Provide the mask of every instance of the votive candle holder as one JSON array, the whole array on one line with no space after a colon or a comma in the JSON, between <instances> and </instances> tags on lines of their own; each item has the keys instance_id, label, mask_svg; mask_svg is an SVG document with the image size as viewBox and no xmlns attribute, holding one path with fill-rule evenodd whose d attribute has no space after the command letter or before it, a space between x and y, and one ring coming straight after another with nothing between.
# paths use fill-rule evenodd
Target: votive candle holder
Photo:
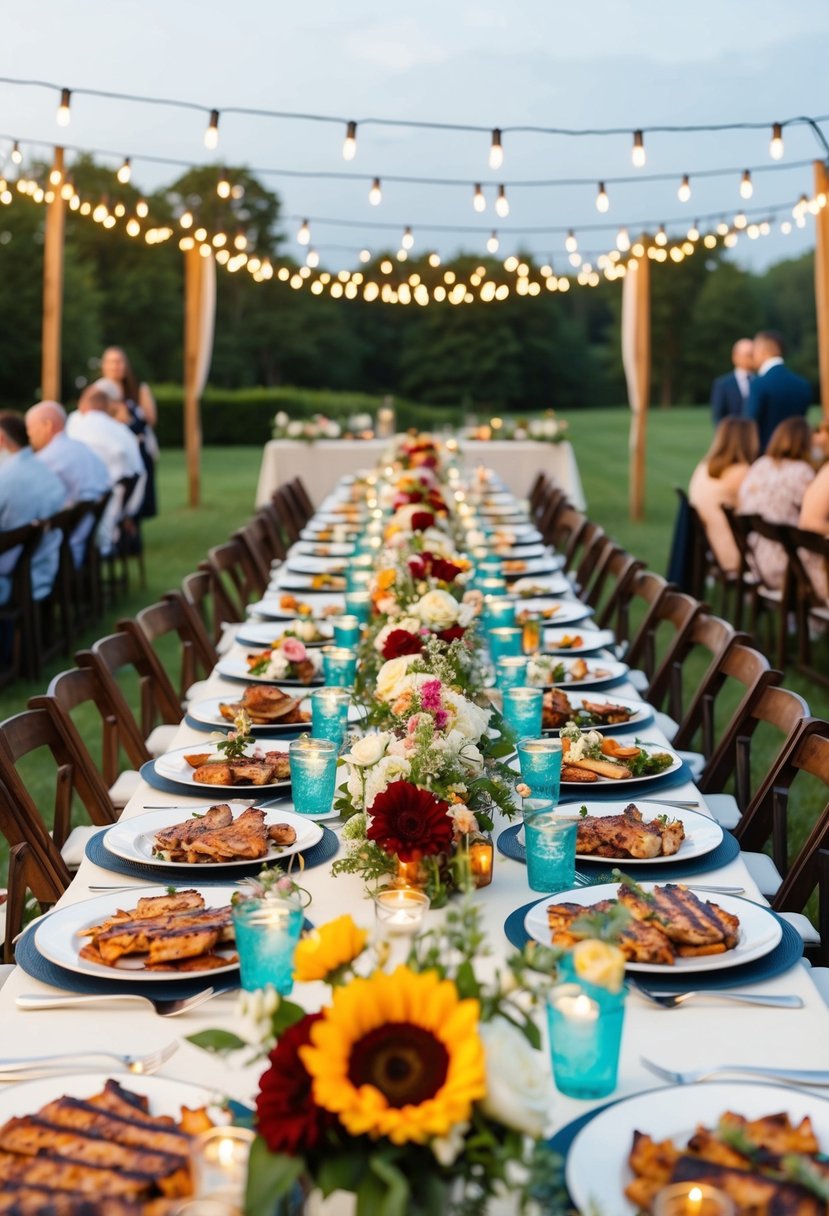
<instances>
[{"instance_id":1,"label":"votive candle holder","mask_svg":"<svg viewBox=\"0 0 829 1216\"><path fill-rule=\"evenodd\" d=\"M492 660L496 664L498 659L511 656L517 657L522 655L522 632L519 627L499 626L494 628L487 629L487 640Z\"/></svg>"},{"instance_id":2,"label":"votive candle holder","mask_svg":"<svg viewBox=\"0 0 829 1216\"><path fill-rule=\"evenodd\" d=\"M506 590L506 579L502 576L498 576L477 570L473 582L474 588L480 591L485 595L503 595Z\"/></svg>"},{"instance_id":3,"label":"votive candle holder","mask_svg":"<svg viewBox=\"0 0 829 1216\"><path fill-rule=\"evenodd\" d=\"M349 564L346 575L346 586L348 591L367 590L370 581L372 576L372 569L355 567L351 564Z\"/></svg>"},{"instance_id":4,"label":"votive candle holder","mask_svg":"<svg viewBox=\"0 0 829 1216\"><path fill-rule=\"evenodd\" d=\"M289 744L289 757L291 777L292 795L295 810L300 814L315 815L325 815L330 812L335 792L338 746L330 740L303 735Z\"/></svg>"},{"instance_id":5,"label":"votive candle holder","mask_svg":"<svg viewBox=\"0 0 829 1216\"><path fill-rule=\"evenodd\" d=\"M293 962L295 949L301 933L304 920L303 909L299 901L286 898L266 899L243 899L232 905L232 916L236 946L239 957L241 987L247 991L255 991L269 985L273 986L280 995L290 994L293 984Z\"/></svg>"},{"instance_id":6,"label":"votive candle holder","mask_svg":"<svg viewBox=\"0 0 829 1216\"><path fill-rule=\"evenodd\" d=\"M560 739L548 738L526 738L518 741L517 748L522 780L530 789L532 796L548 798L557 804L560 794L560 785L562 761L562 745Z\"/></svg>"},{"instance_id":7,"label":"votive candle holder","mask_svg":"<svg viewBox=\"0 0 829 1216\"><path fill-rule=\"evenodd\" d=\"M424 892L410 887L387 887L379 890L374 894L375 914L378 928L381 933L396 936L414 936L420 931L424 917L430 906L430 899Z\"/></svg>"},{"instance_id":8,"label":"votive candle holder","mask_svg":"<svg viewBox=\"0 0 829 1216\"><path fill-rule=\"evenodd\" d=\"M339 646L328 646L323 648L322 655L324 684L339 687L352 687L355 682L357 657L354 651L348 648Z\"/></svg>"},{"instance_id":9,"label":"votive candle holder","mask_svg":"<svg viewBox=\"0 0 829 1216\"><path fill-rule=\"evenodd\" d=\"M525 846L528 884L532 890L547 893L553 893L571 888L575 880L575 863L577 823L575 818L556 815L556 803L549 797L528 797L523 800L524 840Z\"/></svg>"},{"instance_id":10,"label":"votive candle holder","mask_svg":"<svg viewBox=\"0 0 829 1216\"><path fill-rule=\"evenodd\" d=\"M215 1204L218 1211L241 1210L246 1187L250 1152L256 1134L251 1129L232 1125L219 1125L211 1128L195 1137L192 1143L190 1156L194 1194L192 1211L204 1211L206 1216L210 1209L196 1206L199 1200Z\"/></svg>"},{"instance_id":11,"label":"votive candle holder","mask_svg":"<svg viewBox=\"0 0 829 1216\"><path fill-rule=\"evenodd\" d=\"M358 618L362 624L366 624L369 618L371 603L371 598L370 593L364 589L362 590L347 590L345 594L345 603L349 614L352 614Z\"/></svg>"},{"instance_id":12,"label":"votive candle holder","mask_svg":"<svg viewBox=\"0 0 829 1216\"><path fill-rule=\"evenodd\" d=\"M495 664L495 685L503 691L510 688L525 686L528 663L528 657L509 655L498 659Z\"/></svg>"},{"instance_id":13,"label":"votive candle holder","mask_svg":"<svg viewBox=\"0 0 829 1216\"><path fill-rule=\"evenodd\" d=\"M516 607L514 600L506 596L492 596L486 598L484 602L484 610L485 624L487 629L503 627L515 627Z\"/></svg>"},{"instance_id":14,"label":"votive candle holder","mask_svg":"<svg viewBox=\"0 0 829 1216\"><path fill-rule=\"evenodd\" d=\"M314 691L311 696L312 726L312 737L329 740L340 748L344 742L348 726L348 714L351 701L351 692L346 688L334 686L326 686Z\"/></svg>"},{"instance_id":15,"label":"votive candle holder","mask_svg":"<svg viewBox=\"0 0 829 1216\"><path fill-rule=\"evenodd\" d=\"M360 641L362 627L359 617L353 614L347 614L331 618L331 624L333 629L335 646L354 649Z\"/></svg>"},{"instance_id":16,"label":"votive candle holder","mask_svg":"<svg viewBox=\"0 0 829 1216\"><path fill-rule=\"evenodd\" d=\"M548 995L547 1010L549 1041L555 1085L562 1094L579 1099L594 1100L608 1096L616 1087L623 1026L626 994L624 985L616 992L574 977L569 959L564 958L558 970L564 981L553 988ZM681 1209L677 1212L692 1212L692 1208Z\"/></svg>"},{"instance_id":17,"label":"votive candle holder","mask_svg":"<svg viewBox=\"0 0 829 1216\"><path fill-rule=\"evenodd\" d=\"M538 737L541 733L543 698L543 691L524 686L505 689L503 693L503 716L508 726L517 739Z\"/></svg>"},{"instance_id":18,"label":"votive candle holder","mask_svg":"<svg viewBox=\"0 0 829 1216\"><path fill-rule=\"evenodd\" d=\"M731 1198L720 1190L701 1182L682 1182L669 1185L658 1192L653 1201L653 1216L736 1216L737 1210Z\"/></svg>"}]
</instances>

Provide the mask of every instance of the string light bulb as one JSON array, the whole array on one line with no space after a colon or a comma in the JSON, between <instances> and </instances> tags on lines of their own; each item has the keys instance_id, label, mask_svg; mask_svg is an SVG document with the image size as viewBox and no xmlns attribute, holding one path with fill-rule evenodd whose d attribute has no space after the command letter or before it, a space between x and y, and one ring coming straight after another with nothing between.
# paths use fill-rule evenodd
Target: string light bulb
<instances>
[{"instance_id":1,"label":"string light bulb","mask_svg":"<svg viewBox=\"0 0 829 1216\"><path fill-rule=\"evenodd\" d=\"M408 250L412 248L414 243L413 235L410 227L407 226L404 231L401 241L401 246L403 250Z\"/></svg>"},{"instance_id":2,"label":"string light bulb","mask_svg":"<svg viewBox=\"0 0 829 1216\"><path fill-rule=\"evenodd\" d=\"M488 252L493 255L497 253L499 248L499 239L496 231L493 231L487 241L486 247Z\"/></svg>"},{"instance_id":3,"label":"string light bulb","mask_svg":"<svg viewBox=\"0 0 829 1216\"><path fill-rule=\"evenodd\" d=\"M495 205L496 213L502 218L506 218L509 214L510 209L504 185L500 184Z\"/></svg>"},{"instance_id":4,"label":"string light bulb","mask_svg":"<svg viewBox=\"0 0 829 1216\"><path fill-rule=\"evenodd\" d=\"M632 159L633 165L638 168L644 167L646 163L646 154L644 145L643 134L642 130L635 130L633 136Z\"/></svg>"},{"instance_id":5,"label":"string light bulb","mask_svg":"<svg viewBox=\"0 0 829 1216\"><path fill-rule=\"evenodd\" d=\"M502 166L503 162L503 150L501 133L500 129L496 128L492 130L491 143L488 162L491 169L496 170Z\"/></svg>"},{"instance_id":6,"label":"string light bulb","mask_svg":"<svg viewBox=\"0 0 829 1216\"><path fill-rule=\"evenodd\" d=\"M218 126L219 122L219 111L214 109L210 113L209 122L204 135L204 146L209 150L216 150L219 140Z\"/></svg>"},{"instance_id":7,"label":"string light bulb","mask_svg":"<svg viewBox=\"0 0 829 1216\"><path fill-rule=\"evenodd\" d=\"M596 200L596 209L601 213L606 213L609 209L609 199L606 191L604 182L599 182Z\"/></svg>"},{"instance_id":8,"label":"string light bulb","mask_svg":"<svg viewBox=\"0 0 829 1216\"><path fill-rule=\"evenodd\" d=\"M307 219L304 219L297 233L297 237L296 237L298 244L305 246L310 243L310 227Z\"/></svg>"},{"instance_id":9,"label":"string light bulb","mask_svg":"<svg viewBox=\"0 0 829 1216\"><path fill-rule=\"evenodd\" d=\"M659 228L655 237L655 242L658 246L663 247L667 244L667 235L664 224L660 224Z\"/></svg>"},{"instance_id":10,"label":"string light bulb","mask_svg":"<svg viewBox=\"0 0 829 1216\"><path fill-rule=\"evenodd\" d=\"M689 201L691 197L691 189L689 177L686 173L682 178L677 194L679 201L684 203Z\"/></svg>"},{"instance_id":11,"label":"string light bulb","mask_svg":"<svg viewBox=\"0 0 829 1216\"><path fill-rule=\"evenodd\" d=\"M236 250L241 251L246 250L248 243L247 236L241 231L239 231L234 238L234 246Z\"/></svg>"},{"instance_id":12,"label":"string light bulb","mask_svg":"<svg viewBox=\"0 0 829 1216\"><path fill-rule=\"evenodd\" d=\"M355 121L348 121L347 125L346 134L343 145L342 154L344 160L349 161L353 160L356 154L356 139L357 125Z\"/></svg>"},{"instance_id":13,"label":"string light bulb","mask_svg":"<svg viewBox=\"0 0 829 1216\"><path fill-rule=\"evenodd\" d=\"M117 179L121 184L125 184L129 183L131 176L131 161L129 157L126 157L118 170L116 175Z\"/></svg>"},{"instance_id":14,"label":"string light bulb","mask_svg":"<svg viewBox=\"0 0 829 1216\"><path fill-rule=\"evenodd\" d=\"M688 241L694 242L698 241L700 237L699 229L697 220L695 220L692 225L687 234Z\"/></svg>"},{"instance_id":15,"label":"string light bulb","mask_svg":"<svg viewBox=\"0 0 829 1216\"><path fill-rule=\"evenodd\" d=\"M571 228L568 232L565 242L565 248L568 253L575 253L578 249L578 243L574 232Z\"/></svg>"},{"instance_id":16,"label":"string light bulb","mask_svg":"<svg viewBox=\"0 0 829 1216\"><path fill-rule=\"evenodd\" d=\"M306 265L311 268L316 268L319 264L319 255L317 251L313 249L309 249L306 258Z\"/></svg>"},{"instance_id":17,"label":"string light bulb","mask_svg":"<svg viewBox=\"0 0 829 1216\"><path fill-rule=\"evenodd\" d=\"M372 206L376 206L380 204L382 200L382 194L380 178L376 177L373 180L372 185L369 191L368 198L369 202Z\"/></svg>"},{"instance_id":18,"label":"string light bulb","mask_svg":"<svg viewBox=\"0 0 829 1216\"><path fill-rule=\"evenodd\" d=\"M750 199L753 194L753 185L750 172L747 168L742 175L740 186L740 194L743 199Z\"/></svg>"},{"instance_id":19,"label":"string light bulb","mask_svg":"<svg viewBox=\"0 0 829 1216\"><path fill-rule=\"evenodd\" d=\"M18 140L14 140L10 156L13 163L17 165L21 164L23 159Z\"/></svg>"},{"instance_id":20,"label":"string light bulb","mask_svg":"<svg viewBox=\"0 0 829 1216\"><path fill-rule=\"evenodd\" d=\"M62 88L60 100L56 115L56 120L59 126L66 127L69 125L71 116L70 111L71 93L68 88Z\"/></svg>"},{"instance_id":21,"label":"string light bulb","mask_svg":"<svg viewBox=\"0 0 829 1216\"><path fill-rule=\"evenodd\" d=\"M628 232L626 228L622 227L617 234L616 241L616 246L619 251L624 253L630 250L631 244Z\"/></svg>"},{"instance_id":22,"label":"string light bulb","mask_svg":"<svg viewBox=\"0 0 829 1216\"><path fill-rule=\"evenodd\" d=\"M62 179L62 171L56 167L50 171L49 180L50 185L55 186L60 186Z\"/></svg>"},{"instance_id":23,"label":"string light bulb","mask_svg":"<svg viewBox=\"0 0 829 1216\"><path fill-rule=\"evenodd\" d=\"M136 215L141 218L146 218L149 212L149 208L147 202L142 199L137 202L135 210L136 210Z\"/></svg>"},{"instance_id":24,"label":"string light bulb","mask_svg":"<svg viewBox=\"0 0 829 1216\"><path fill-rule=\"evenodd\" d=\"M66 178L61 186L60 195L63 200L69 202L75 194L74 187L70 179Z\"/></svg>"},{"instance_id":25,"label":"string light bulb","mask_svg":"<svg viewBox=\"0 0 829 1216\"><path fill-rule=\"evenodd\" d=\"M359 255L359 259L361 263L366 264L371 261L371 254L370 250L366 249L362 249Z\"/></svg>"},{"instance_id":26,"label":"string light bulb","mask_svg":"<svg viewBox=\"0 0 829 1216\"><path fill-rule=\"evenodd\" d=\"M782 131L782 125L776 121L773 126L769 147L769 152L771 159L780 161L784 154L784 145Z\"/></svg>"},{"instance_id":27,"label":"string light bulb","mask_svg":"<svg viewBox=\"0 0 829 1216\"><path fill-rule=\"evenodd\" d=\"M192 213L189 211L185 211L181 216L179 220L180 226L185 229L192 227L194 220Z\"/></svg>"},{"instance_id":28,"label":"string light bulb","mask_svg":"<svg viewBox=\"0 0 829 1216\"><path fill-rule=\"evenodd\" d=\"M226 200L231 197L232 187L226 172L222 171L218 180L216 189L218 197Z\"/></svg>"},{"instance_id":29,"label":"string light bulb","mask_svg":"<svg viewBox=\"0 0 829 1216\"><path fill-rule=\"evenodd\" d=\"M474 188L473 201L473 207L476 212L481 213L486 210L486 200L480 183L476 183Z\"/></svg>"}]
</instances>

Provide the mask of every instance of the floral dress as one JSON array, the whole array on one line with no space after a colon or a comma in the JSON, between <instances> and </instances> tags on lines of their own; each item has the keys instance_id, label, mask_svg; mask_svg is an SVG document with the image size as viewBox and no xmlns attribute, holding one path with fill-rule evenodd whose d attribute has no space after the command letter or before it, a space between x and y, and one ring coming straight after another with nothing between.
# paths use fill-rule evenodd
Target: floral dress
<instances>
[{"instance_id":1,"label":"floral dress","mask_svg":"<svg viewBox=\"0 0 829 1216\"><path fill-rule=\"evenodd\" d=\"M756 514L771 522L796 526L799 521L802 500L806 489L814 478L815 472L811 465L804 461L786 459L776 460L769 456L761 456L751 467L740 487L738 495L738 513L743 514ZM773 589L782 587L788 559L782 546L755 534L751 539L755 572L766 587Z\"/></svg>"}]
</instances>

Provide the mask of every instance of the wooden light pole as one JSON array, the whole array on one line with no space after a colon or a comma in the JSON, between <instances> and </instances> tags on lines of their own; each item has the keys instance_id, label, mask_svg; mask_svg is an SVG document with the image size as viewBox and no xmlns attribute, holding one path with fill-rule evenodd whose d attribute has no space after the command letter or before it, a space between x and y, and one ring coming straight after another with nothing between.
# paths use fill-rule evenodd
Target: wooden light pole
<instances>
[{"instance_id":1,"label":"wooden light pole","mask_svg":"<svg viewBox=\"0 0 829 1216\"><path fill-rule=\"evenodd\" d=\"M815 288L820 391L820 398L824 417L829 418L829 206L824 206L815 215ZM814 161L814 192L816 197L829 195L829 174L826 161Z\"/></svg>"},{"instance_id":2,"label":"wooden light pole","mask_svg":"<svg viewBox=\"0 0 829 1216\"><path fill-rule=\"evenodd\" d=\"M60 180L54 187L54 200L48 204L45 223L43 273L41 394L43 399L61 401L61 348L62 326L65 203L61 194L64 166L64 149L56 146L54 156L53 171L60 175Z\"/></svg>"},{"instance_id":3,"label":"wooden light pole","mask_svg":"<svg viewBox=\"0 0 829 1216\"><path fill-rule=\"evenodd\" d=\"M207 379L212 351L216 293L215 266L212 255L204 256L199 244L185 251L184 395L184 432L188 485L188 502L192 507L200 504L200 460L202 435L201 431L200 400Z\"/></svg>"},{"instance_id":4,"label":"wooden light pole","mask_svg":"<svg viewBox=\"0 0 829 1216\"><path fill-rule=\"evenodd\" d=\"M629 260L623 288L622 309L622 354L631 411L631 421L629 443L629 513L632 520L642 520L645 513L646 453L647 414L650 396L651 351L650 300L650 265L647 256Z\"/></svg>"}]
</instances>

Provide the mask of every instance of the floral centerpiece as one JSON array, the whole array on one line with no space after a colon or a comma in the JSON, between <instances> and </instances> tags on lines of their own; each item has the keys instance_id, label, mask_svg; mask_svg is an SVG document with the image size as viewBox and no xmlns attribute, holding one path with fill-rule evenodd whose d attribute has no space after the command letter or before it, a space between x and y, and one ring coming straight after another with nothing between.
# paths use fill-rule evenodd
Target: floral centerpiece
<instances>
[{"instance_id":1,"label":"floral centerpiece","mask_svg":"<svg viewBox=\"0 0 829 1216\"><path fill-rule=\"evenodd\" d=\"M278 411L274 418L272 433L272 438L278 440L285 439L302 440L309 443L322 439L335 439L340 437L342 433L342 427L338 422L320 413L315 414L307 419L293 419L284 411Z\"/></svg>"},{"instance_id":2,"label":"floral centerpiece","mask_svg":"<svg viewBox=\"0 0 829 1216\"><path fill-rule=\"evenodd\" d=\"M559 443L567 438L568 425L566 421L557 417L554 410L548 409L542 417L529 419L521 418L506 421L499 417L493 417L489 422L472 427L467 434L467 438L480 442L488 442L492 440L507 441L521 441L532 440L536 442Z\"/></svg>"}]
</instances>

